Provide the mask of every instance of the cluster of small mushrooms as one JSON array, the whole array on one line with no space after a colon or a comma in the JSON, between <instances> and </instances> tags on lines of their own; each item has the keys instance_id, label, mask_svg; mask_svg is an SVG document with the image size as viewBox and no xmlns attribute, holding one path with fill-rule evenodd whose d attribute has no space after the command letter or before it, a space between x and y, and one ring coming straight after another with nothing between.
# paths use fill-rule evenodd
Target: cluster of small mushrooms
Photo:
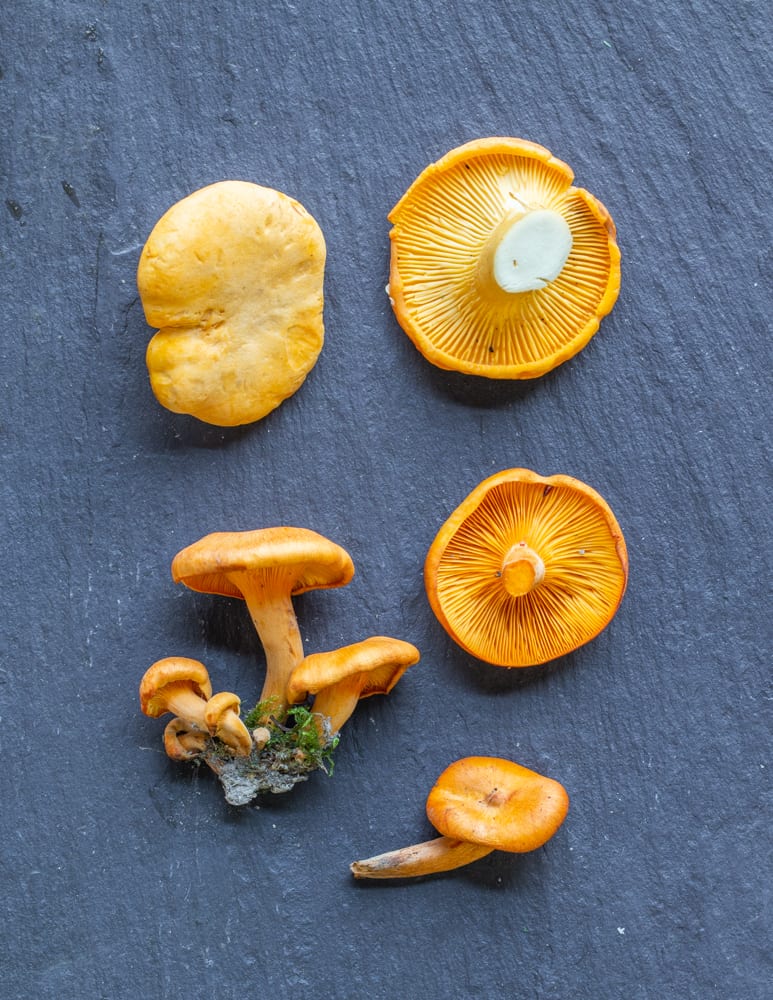
<instances>
[{"instance_id":1,"label":"cluster of small mushrooms","mask_svg":"<svg viewBox=\"0 0 773 1000\"><path fill-rule=\"evenodd\" d=\"M494 379L535 379L572 357L586 345L618 298L621 258L610 213L592 194L573 185L573 171L543 147L519 138L492 137L461 145L422 171L390 213L391 266L387 293L399 324L428 361L441 368ZM259 420L299 388L322 350L325 244L320 228L302 205L280 192L241 181L224 181L202 189L177 203L158 221L140 257L138 286L148 322L159 329L148 346L147 363L154 394L165 407L223 427ZM279 527L247 532L210 534L177 554L172 563L172 577L195 591L244 599L265 651L266 675L258 707L242 719L239 698L231 692L214 693L204 664L181 656L160 660L145 673L140 690L142 710L151 717L172 713L163 739L173 759L205 761L219 776L229 802L242 805L264 791L285 791L324 762L359 699L390 690L420 653L408 642L377 635L334 651L305 656L291 598L310 589L345 586L355 569L343 548L307 529ZM544 664L595 638L613 617L626 589L628 563L624 537L608 505L591 487L566 475L543 476L515 467L484 480L449 517L429 549L424 569L427 598L438 620L458 646L482 661L509 669ZM440 838L352 864L357 878L394 878L446 871L496 850L522 852L540 847L555 833L567 813L568 795L559 783L512 762L490 757L469 757L448 766L430 793L426 811Z\"/></svg>"},{"instance_id":2,"label":"cluster of small mushrooms","mask_svg":"<svg viewBox=\"0 0 773 1000\"><path fill-rule=\"evenodd\" d=\"M376 635L339 649L305 655L292 600L293 596L314 589L341 587L351 581L355 568L345 549L311 530L292 527L276 527L243 532L221 532L208 535L179 552L172 561L172 578L198 592L243 599L265 651L266 674L257 710L248 715L252 728L240 718L240 699L230 691L214 694L206 667L198 661L182 657L167 657L151 665L140 684L141 710L148 716L174 715L165 730L164 745L169 756L177 760L204 760L219 776L229 804L244 805L261 792L284 792L324 764L326 752L334 747L340 730L362 698L390 692L406 670L419 660L419 651L407 641ZM293 712L311 697L311 710L302 717L311 725L300 726Z\"/></svg>"}]
</instances>

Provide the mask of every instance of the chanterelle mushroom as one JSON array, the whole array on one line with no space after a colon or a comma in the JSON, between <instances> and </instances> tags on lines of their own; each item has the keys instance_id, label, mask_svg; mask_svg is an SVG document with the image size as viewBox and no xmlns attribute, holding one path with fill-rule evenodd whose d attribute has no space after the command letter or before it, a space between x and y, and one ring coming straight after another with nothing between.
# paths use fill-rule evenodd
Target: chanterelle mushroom
<instances>
[{"instance_id":1,"label":"chanterelle mushroom","mask_svg":"<svg viewBox=\"0 0 773 1000\"><path fill-rule=\"evenodd\" d=\"M265 416L299 388L316 361L323 344L323 280L326 251L322 232L313 217L296 201L278 191L243 181L223 181L196 191L171 207L155 226L143 250L138 267L137 282L148 324L159 329L147 348L147 363L153 392L164 407L221 426L243 425Z\"/></svg>"},{"instance_id":2,"label":"chanterelle mushroom","mask_svg":"<svg viewBox=\"0 0 773 1000\"><path fill-rule=\"evenodd\" d=\"M503 667L521 667L541 664L567 653L596 637L614 616L627 585L628 561L623 534L609 506L591 487L566 475L543 477L525 469L510 469L486 479L462 503L441 528L431 546L425 564L425 583L430 604L443 627L460 646L479 659Z\"/></svg>"},{"instance_id":3,"label":"chanterelle mushroom","mask_svg":"<svg viewBox=\"0 0 773 1000\"><path fill-rule=\"evenodd\" d=\"M388 291L398 322L426 358L438 367L496 379L523 379L542 375L584 348L618 297L620 282L620 255L610 214L589 192L572 186L573 171L541 146L522 139L495 137L472 141L453 150L423 171L390 213L392 257Z\"/></svg>"},{"instance_id":4,"label":"chanterelle mushroom","mask_svg":"<svg viewBox=\"0 0 773 1000\"><path fill-rule=\"evenodd\" d=\"M336 733L350 717L359 700L373 695L389 693L408 668L420 659L418 648L404 641L382 636L376 636L336 650L310 654L292 671L287 687L287 699L292 705L301 702L310 694L315 695L312 707L313 712L329 720L330 732Z\"/></svg>"},{"instance_id":5,"label":"chanterelle mushroom","mask_svg":"<svg viewBox=\"0 0 773 1000\"><path fill-rule=\"evenodd\" d=\"M253 737L239 716L240 700L238 696L231 692L221 692L214 695L207 703L205 710L205 719L209 732L227 745L239 756L249 756L253 748Z\"/></svg>"},{"instance_id":6,"label":"chanterelle mushroom","mask_svg":"<svg viewBox=\"0 0 773 1000\"><path fill-rule=\"evenodd\" d=\"M532 851L546 843L555 833L565 818L570 803L565 789L557 782L510 761L491 757L469 757L453 763L441 774L427 799L427 816L442 836L433 840L355 862L350 867L356 878L401 878L447 871L467 864L496 850L520 853Z\"/></svg>"},{"instance_id":7,"label":"chanterelle mushroom","mask_svg":"<svg viewBox=\"0 0 773 1000\"><path fill-rule=\"evenodd\" d=\"M344 586L352 579L354 568L351 558L343 548L311 530L291 527L275 527L243 532L223 532L210 534L179 552L171 563L174 582L181 582L195 591L239 598L245 601L265 651L267 673L260 700L273 702L274 713L281 715L285 705L285 691L291 673L303 658L303 647L291 597L313 589Z\"/></svg>"},{"instance_id":8,"label":"chanterelle mushroom","mask_svg":"<svg viewBox=\"0 0 773 1000\"><path fill-rule=\"evenodd\" d=\"M168 657L154 663L145 673L140 684L140 703L142 712L146 715L155 718L170 712L206 733L207 727L205 716L206 703L213 693L207 668L199 661L183 657Z\"/></svg>"}]
</instances>

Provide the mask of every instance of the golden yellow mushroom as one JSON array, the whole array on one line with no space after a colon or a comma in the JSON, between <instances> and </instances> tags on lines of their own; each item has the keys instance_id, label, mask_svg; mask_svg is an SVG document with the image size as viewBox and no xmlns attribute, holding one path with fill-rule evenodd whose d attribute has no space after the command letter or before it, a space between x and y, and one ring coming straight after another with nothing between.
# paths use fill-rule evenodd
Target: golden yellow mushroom
<instances>
[{"instance_id":1,"label":"golden yellow mushroom","mask_svg":"<svg viewBox=\"0 0 773 1000\"><path fill-rule=\"evenodd\" d=\"M486 479L463 502L441 528L431 546L425 564L425 584L431 607L448 633L463 649L482 660L502 667L522 667L541 664L568 653L598 635L614 616L625 590L629 567L623 534L609 506L593 488L564 474L545 478L525 469L510 469Z\"/></svg>"},{"instance_id":2,"label":"golden yellow mushroom","mask_svg":"<svg viewBox=\"0 0 773 1000\"><path fill-rule=\"evenodd\" d=\"M222 181L199 190L175 204L156 224L143 250L136 279L148 324L159 329L148 345L146 359L153 391L160 403L174 412L189 414L211 424L225 426L245 424L262 418L298 389L316 361L323 344L323 280L326 251L323 235L315 219L296 201L278 191L243 181Z\"/></svg>"},{"instance_id":3,"label":"golden yellow mushroom","mask_svg":"<svg viewBox=\"0 0 773 1000\"><path fill-rule=\"evenodd\" d=\"M412 877L448 871L470 863L497 850L516 853L525 853L539 848L555 834L567 814L569 803L568 795L561 784L511 761L490 757L470 757L454 762L441 774L426 801L427 818L442 836L435 839L355 862L350 867L355 878L382 879Z\"/></svg>"},{"instance_id":4,"label":"golden yellow mushroom","mask_svg":"<svg viewBox=\"0 0 773 1000\"><path fill-rule=\"evenodd\" d=\"M418 662L420 655L416 647L406 641L380 636L375 636L335 650L310 654L293 670L287 685L287 701L292 704L302 702L310 694L315 696L311 711L328 721L331 733L337 732L350 717L359 700L375 695L388 694L410 666Z\"/></svg>"},{"instance_id":5,"label":"golden yellow mushroom","mask_svg":"<svg viewBox=\"0 0 773 1000\"><path fill-rule=\"evenodd\" d=\"M475 140L453 150L423 171L391 212L391 265L388 291L397 320L422 354L437 367L497 379L522 379L540 376L573 356L585 346L617 299L620 285L620 258L613 221L604 206L585 190L572 186L573 171L543 147L522 139L497 137Z\"/></svg>"}]
</instances>

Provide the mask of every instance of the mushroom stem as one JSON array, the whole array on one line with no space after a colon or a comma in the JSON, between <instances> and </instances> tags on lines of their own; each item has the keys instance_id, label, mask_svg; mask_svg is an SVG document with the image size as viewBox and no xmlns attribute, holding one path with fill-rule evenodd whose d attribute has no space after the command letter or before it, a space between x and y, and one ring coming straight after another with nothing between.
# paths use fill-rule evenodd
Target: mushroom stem
<instances>
[{"instance_id":1,"label":"mushroom stem","mask_svg":"<svg viewBox=\"0 0 773 1000\"><path fill-rule=\"evenodd\" d=\"M207 728L205 718L206 700L192 691L190 685L183 682L168 684L164 690L164 698L167 711L206 732Z\"/></svg>"},{"instance_id":2,"label":"mushroom stem","mask_svg":"<svg viewBox=\"0 0 773 1000\"><path fill-rule=\"evenodd\" d=\"M353 713L359 701L361 690L361 675L357 674L321 691L315 696L312 706L312 712L329 720L331 734L338 732ZM318 728L322 734L322 727L318 722Z\"/></svg>"},{"instance_id":3,"label":"mushroom stem","mask_svg":"<svg viewBox=\"0 0 773 1000\"><path fill-rule=\"evenodd\" d=\"M503 584L507 592L513 597L524 596L539 585L543 581L545 574L545 566L541 557L523 541L512 546L504 558L501 567L501 575Z\"/></svg>"},{"instance_id":4,"label":"mushroom stem","mask_svg":"<svg viewBox=\"0 0 773 1000\"><path fill-rule=\"evenodd\" d=\"M249 574L235 575L264 649L266 658L266 675L259 701L274 700L273 713L283 715L286 708L286 686L293 669L300 663L304 655L302 640L290 596L284 592L267 593L262 589L258 592Z\"/></svg>"},{"instance_id":5,"label":"mushroom stem","mask_svg":"<svg viewBox=\"0 0 773 1000\"><path fill-rule=\"evenodd\" d=\"M573 237L568 224L560 212L539 208L526 209L522 205L508 214L494 230L485 245L481 255L478 274L482 284L496 287L509 294L534 291L544 288L559 276L571 252Z\"/></svg>"},{"instance_id":6,"label":"mushroom stem","mask_svg":"<svg viewBox=\"0 0 773 1000\"><path fill-rule=\"evenodd\" d=\"M442 836L429 841L355 862L350 867L355 878L387 879L419 876L447 871L466 865L492 852L495 848L484 845L479 845Z\"/></svg>"}]
</instances>

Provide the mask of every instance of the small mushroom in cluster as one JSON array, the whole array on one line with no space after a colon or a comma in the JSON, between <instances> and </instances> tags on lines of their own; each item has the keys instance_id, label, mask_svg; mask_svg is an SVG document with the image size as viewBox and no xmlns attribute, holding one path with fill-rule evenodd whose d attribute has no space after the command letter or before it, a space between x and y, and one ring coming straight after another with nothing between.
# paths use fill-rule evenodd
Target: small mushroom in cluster
<instances>
[{"instance_id":1,"label":"small mushroom in cluster","mask_svg":"<svg viewBox=\"0 0 773 1000\"><path fill-rule=\"evenodd\" d=\"M301 703L310 695L314 695L312 710L319 717L319 726L324 726L326 720L331 733L338 732L351 715L359 700L375 695L389 693L408 668L420 660L419 650L409 642L382 636L374 636L357 643L335 650L310 654L293 670L287 685L287 701L293 704Z\"/></svg>"},{"instance_id":2,"label":"small mushroom in cluster","mask_svg":"<svg viewBox=\"0 0 773 1000\"><path fill-rule=\"evenodd\" d=\"M511 761L492 757L468 757L453 763L441 774L426 800L427 817L442 836L432 840L355 862L350 867L357 879L386 879L419 876L448 871L466 865L496 850L522 854L539 848L553 836L565 818L569 803L566 791L557 781L543 776Z\"/></svg>"},{"instance_id":3,"label":"small mushroom in cluster","mask_svg":"<svg viewBox=\"0 0 773 1000\"><path fill-rule=\"evenodd\" d=\"M154 718L170 713L175 716L165 729L164 738L165 749L170 757L177 760L191 760L204 751L208 737L215 737L224 743L235 756L247 756L252 748L252 736L238 715L240 701L237 696L229 692L223 692L213 695L207 667L199 661L183 657L168 657L154 663L146 672L140 684L140 702L143 713Z\"/></svg>"}]
</instances>

